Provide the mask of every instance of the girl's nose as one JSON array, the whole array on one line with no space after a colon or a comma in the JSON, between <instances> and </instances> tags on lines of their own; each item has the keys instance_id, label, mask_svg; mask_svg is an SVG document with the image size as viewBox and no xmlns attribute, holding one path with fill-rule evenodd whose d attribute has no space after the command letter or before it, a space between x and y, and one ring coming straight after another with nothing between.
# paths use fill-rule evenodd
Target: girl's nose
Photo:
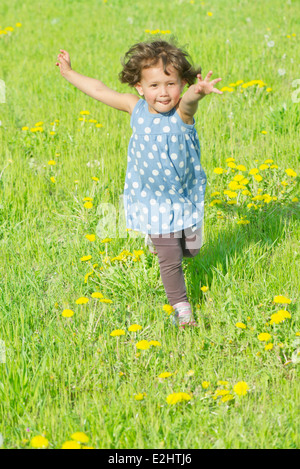
<instances>
[{"instance_id":1,"label":"girl's nose","mask_svg":"<svg viewBox=\"0 0 300 469\"><path fill-rule=\"evenodd\" d=\"M163 86L160 91L160 94L163 96L167 95L167 87L165 87Z\"/></svg>"}]
</instances>

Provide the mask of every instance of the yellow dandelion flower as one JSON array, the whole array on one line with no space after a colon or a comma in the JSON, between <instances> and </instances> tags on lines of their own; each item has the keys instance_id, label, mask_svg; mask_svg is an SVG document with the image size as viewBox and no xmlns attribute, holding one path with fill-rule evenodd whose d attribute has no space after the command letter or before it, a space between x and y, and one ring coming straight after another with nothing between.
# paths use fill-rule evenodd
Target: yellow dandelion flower
<instances>
[{"instance_id":1,"label":"yellow dandelion flower","mask_svg":"<svg viewBox=\"0 0 300 469\"><path fill-rule=\"evenodd\" d=\"M112 241L112 239L110 238L106 238L102 240L101 243L108 243Z\"/></svg>"},{"instance_id":2,"label":"yellow dandelion flower","mask_svg":"<svg viewBox=\"0 0 300 469\"><path fill-rule=\"evenodd\" d=\"M74 315L74 311L73 311L70 309L64 309L62 313L62 316L68 318L73 316Z\"/></svg>"},{"instance_id":3,"label":"yellow dandelion flower","mask_svg":"<svg viewBox=\"0 0 300 469\"><path fill-rule=\"evenodd\" d=\"M254 175L258 173L260 171L256 168L252 168L249 172L250 175Z\"/></svg>"},{"instance_id":4,"label":"yellow dandelion flower","mask_svg":"<svg viewBox=\"0 0 300 469\"><path fill-rule=\"evenodd\" d=\"M231 180L228 184L229 189L232 190L237 190L241 188L242 188L244 187L239 185L237 181L232 180L232 182Z\"/></svg>"},{"instance_id":5,"label":"yellow dandelion flower","mask_svg":"<svg viewBox=\"0 0 300 469\"><path fill-rule=\"evenodd\" d=\"M110 299L104 298L100 298L102 299L99 299L99 302L112 304L114 302Z\"/></svg>"},{"instance_id":6,"label":"yellow dandelion flower","mask_svg":"<svg viewBox=\"0 0 300 469\"><path fill-rule=\"evenodd\" d=\"M228 167L232 168L232 169L236 168L236 164L235 163L231 161L232 162L227 163Z\"/></svg>"},{"instance_id":7,"label":"yellow dandelion flower","mask_svg":"<svg viewBox=\"0 0 300 469\"><path fill-rule=\"evenodd\" d=\"M69 440L64 443L63 444L61 448L62 449L81 449L81 445L77 442L73 440Z\"/></svg>"},{"instance_id":8,"label":"yellow dandelion flower","mask_svg":"<svg viewBox=\"0 0 300 469\"><path fill-rule=\"evenodd\" d=\"M263 178L262 177L261 175L257 174L253 176L255 177L254 178L257 182L261 182Z\"/></svg>"},{"instance_id":9,"label":"yellow dandelion flower","mask_svg":"<svg viewBox=\"0 0 300 469\"><path fill-rule=\"evenodd\" d=\"M291 302L292 301L288 298L284 296L280 295L276 296L275 296L273 300L274 303L283 304L290 304Z\"/></svg>"},{"instance_id":10,"label":"yellow dandelion flower","mask_svg":"<svg viewBox=\"0 0 300 469\"><path fill-rule=\"evenodd\" d=\"M22 129L23 131L28 130L29 130L29 127L26 126L22 127Z\"/></svg>"},{"instance_id":11,"label":"yellow dandelion flower","mask_svg":"<svg viewBox=\"0 0 300 469\"><path fill-rule=\"evenodd\" d=\"M273 348L273 343L270 343L265 345L265 349L266 351L274 349Z\"/></svg>"},{"instance_id":12,"label":"yellow dandelion flower","mask_svg":"<svg viewBox=\"0 0 300 469\"><path fill-rule=\"evenodd\" d=\"M263 134L267 134L267 131L264 130L260 132Z\"/></svg>"},{"instance_id":13,"label":"yellow dandelion flower","mask_svg":"<svg viewBox=\"0 0 300 469\"><path fill-rule=\"evenodd\" d=\"M178 393L174 393L169 395L166 400L169 405L173 405L179 402L187 401L191 400L191 396L188 394L184 392L180 392Z\"/></svg>"},{"instance_id":14,"label":"yellow dandelion flower","mask_svg":"<svg viewBox=\"0 0 300 469\"><path fill-rule=\"evenodd\" d=\"M238 170L242 171L246 171L247 169L244 165L240 164L241 165L237 165L236 168Z\"/></svg>"},{"instance_id":15,"label":"yellow dandelion flower","mask_svg":"<svg viewBox=\"0 0 300 469\"><path fill-rule=\"evenodd\" d=\"M238 220L237 223L238 224L240 224L245 225L250 223L250 221L245 219L240 219L242 220Z\"/></svg>"},{"instance_id":16,"label":"yellow dandelion flower","mask_svg":"<svg viewBox=\"0 0 300 469\"><path fill-rule=\"evenodd\" d=\"M56 162L53 160L49 160L48 163L48 165L56 165Z\"/></svg>"},{"instance_id":17,"label":"yellow dandelion flower","mask_svg":"<svg viewBox=\"0 0 300 469\"><path fill-rule=\"evenodd\" d=\"M206 381L203 381L201 384L203 389L206 389L210 386L210 382Z\"/></svg>"},{"instance_id":18,"label":"yellow dandelion flower","mask_svg":"<svg viewBox=\"0 0 300 469\"><path fill-rule=\"evenodd\" d=\"M288 311L284 310L279 310L279 311L271 315L270 325L271 324L278 324L285 321L285 319L289 319L291 318L291 314Z\"/></svg>"},{"instance_id":19,"label":"yellow dandelion flower","mask_svg":"<svg viewBox=\"0 0 300 469\"><path fill-rule=\"evenodd\" d=\"M52 183L56 183L56 179L52 176L51 178L50 176L50 179Z\"/></svg>"},{"instance_id":20,"label":"yellow dandelion flower","mask_svg":"<svg viewBox=\"0 0 300 469\"><path fill-rule=\"evenodd\" d=\"M297 202L300 200L296 197L295 196L292 200L292 202Z\"/></svg>"},{"instance_id":21,"label":"yellow dandelion flower","mask_svg":"<svg viewBox=\"0 0 300 469\"><path fill-rule=\"evenodd\" d=\"M89 299L86 297L81 297L76 300L76 304L84 304L88 303Z\"/></svg>"},{"instance_id":22,"label":"yellow dandelion flower","mask_svg":"<svg viewBox=\"0 0 300 469\"><path fill-rule=\"evenodd\" d=\"M115 337L123 335L125 335L125 331L121 329L116 329L118 330L113 330L110 334L110 336Z\"/></svg>"},{"instance_id":23,"label":"yellow dandelion flower","mask_svg":"<svg viewBox=\"0 0 300 469\"><path fill-rule=\"evenodd\" d=\"M232 92L234 91L234 88L225 86L221 88L221 91L225 91Z\"/></svg>"},{"instance_id":24,"label":"yellow dandelion flower","mask_svg":"<svg viewBox=\"0 0 300 469\"><path fill-rule=\"evenodd\" d=\"M228 198L232 199L236 198L238 194L236 192L232 191L225 190L224 192L226 196L227 194Z\"/></svg>"},{"instance_id":25,"label":"yellow dandelion flower","mask_svg":"<svg viewBox=\"0 0 300 469\"><path fill-rule=\"evenodd\" d=\"M204 286L200 288L203 293L204 291L204 293L208 291L209 289L209 287L208 286Z\"/></svg>"},{"instance_id":26,"label":"yellow dandelion flower","mask_svg":"<svg viewBox=\"0 0 300 469\"><path fill-rule=\"evenodd\" d=\"M223 389L217 389L212 397L214 398L212 399L217 399L218 397L225 396L229 394L229 390Z\"/></svg>"},{"instance_id":27,"label":"yellow dandelion flower","mask_svg":"<svg viewBox=\"0 0 300 469\"><path fill-rule=\"evenodd\" d=\"M135 344L136 348L142 350L146 350L150 348L150 345L148 341L146 340L143 340L139 341L139 342Z\"/></svg>"},{"instance_id":28,"label":"yellow dandelion flower","mask_svg":"<svg viewBox=\"0 0 300 469\"><path fill-rule=\"evenodd\" d=\"M87 443L89 440L89 438L85 433L81 432L76 432L71 435L71 439L76 441L80 443Z\"/></svg>"},{"instance_id":29,"label":"yellow dandelion flower","mask_svg":"<svg viewBox=\"0 0 300 469\"><path fill-rule=\"evenodd\" d=\"M92 208L93 206L92 202L86 202L84 205L85 208L88 209Z\"/></svg>"},{"instance_id":30,"label":"yellow dandelion flower","mask_svg":"<svg viewBox=\"0 0 300 469\"><path fill-rule=\"evenodd\" d=\"M247 326L243 323L241 322L237 322L235 325L237 328L246 329Z\"/></svg>"},{"instance_id":31,"label":"yellow dandelion flower","mask_svg":"<svg viewBox=\"0 0 300 469\"><path fill-rule=\"evenodd\" d=\"M161 343L160 342L155 340L151 340L150 342L149 340L149 344L153 346L157 346L160 347L161 345Z\"/></svg>"},{"instance_id":32,"label":"yellow dandelion flower","mask_svg":"<svg viewBox=\"0 0 300 469\"><path fill-rule=\"evenodd\" d=\"M271 336L269 333L260 333L258 336L258 340L263 341L261 342L266 342L270 341L272 337Z\"/></svg>"},{"instance_id":33,"label":"yellow dandelion flower","mask_svg":"<svg viewBox=\"0 0 300 469\"><path fill-rule=\"evenodd\" d=\"M84 236L87 237L85 238L92 242L94 242L96 238L96 235L94 234L88 234Z\"/></svg>"},{"instance_id":34,"label":"yellow dandelion flower","mask_svg":"<svg viewBox=\"0 0 300 469\"><path fill-rule=\"evenodd\" d=\"M233 181L239 182L243 180L244 178L245 177L241 174L237 174L233 177Z\"/></svg>"},{"instance_id":35,"label":"yellow dandelion flower","mask_svg":"<svg viewBox=\"0 0 300 469\"><path fill-rule=\"evenodd\" d=\"M285 170L285 171L288 176L295 177L297 176L297 173L293 170L289 168Z\"/></svg>"},{"instance_id":36,"label":"yellow dandelion flower","mask_svg":"<svg viewBox=\"0 0 300 469\"><path fill-rule=\"evenodd\" d=\"M89 277L92 276L93 276L94 272L92 271L90 272L88 272L84 277L84 282L87 283Z\"/></svg>"},{"instance_id":37,"label":"yellow dandelion flower","mask_svg":"<svg viewBox=\"0 0 300 469\"><path fill-rule=\"evenodd\" d=\"M227 402L234 399L234 395L233 395L229 393L230 394L228 394L224 396L220 399L222 403L223 402Z\"/></svg>"},{"instance_id":38,"label":"yellow dandelion flower","mask_svg":"<svg viewBox=\"0 0 300 469\"><path fill-rule=\"evenodd\" d=\"M95 182L99 181L99 178L95 177L92 177L92 180L97 181Z\"/></svg>"},{"instance_id":39,"label":"yellow dandelion flower","mask_svg":"<svg viewBox=\"0 0 300 469\"><path fill-rule=\"evenodd\" d=\"M139 393L134 395L134 399L138 401L143 400L146 395L145 393Z\"/></svg>"},{"instance_id":40,"label":"yellow dandelion flower","mask_svg":"<svg viewBox=\"0 0 300 469\"><path fill-rule=\"evenodd\" d=\"M86 255L88 256L84 256L79 259L83 262L84 262L89 260L93 257L90 255Z\"/></svg>"},{"instance_id":41,"label":"yellow dandelion flower","mask_svg":"<svg viewBox=\"0 0 300 469\"><path fill-rule=\"evenodd\" d=\"M137 332L137 331L142 329L142 326L141 326L137 324L132 324L134 325L130 325L128 328L129 331L133 332Z\"/></svg>"},{"instance_id":42,"label":"yellow dandelion flower","mask_svg":"<svg viewBox=\"0 0 300 469\"><path fill-rule=\"evenodd\" d=\"M103 298L103 294L99 292L94 292L90 295L94 298L99 298L97 299L102 298Z\"/></svg>"},{"instance_id":43,"label":"yellow dandelion flower","mask_svg":"<svg viewBox=\"0 0 300 469\"><path fill-rule=\"evenodd\" d=\"M30 442L31 447L37 449L43 449L48 448L49 444L49 441L43 436L40 435L33 437Z\"/></svg>"},{"instance_id":44,"label":"yellow dandelion flower","mask_svg":"<svg viewBox=\"0 0 300 469\"><path fill-rule=\"evenodd\" d=\"M213 206L217 204L221 204L223 203L222 200L218 199L213 199L215 200L212 200L210 204L208 205Z\"/></svg>"},{"instance_id":45,"label":"yellow dandelion flower","mask_svg":"<svg viewBox=\"0 0 300 469\"><path fill-rule=\"evenodd\" d=\"M163 378L167 378L173 375L173 373L168 372L165 372L161 373L159 376L158 374L158 378L165 379Z\"/></svg>"},{"instance_id":46,"label":"yellow dandelion flower","mask_svg":"<svg viewBox=\"0 0 300 469\"><path fill-rule=\"evenodd\" d=\"M222 175L225 170L219 167L216 168L212 171L216 174L219 174L220 175L221 173Z\"/></svg>"},{"instance_id":47,"label":"yellow dandelion flower","mask_svg":"<svg viewBox=\"0 0 300 469\"><path fill-rule=\"evenodd\" d=\"M248 390L249 390L249 387L247 383L243 381L241 381L237 383L233 388L234 391L237 395L242 396L246 395Z\"/></svg>"},{"instance_id":48,"label":"yellow dandelion flower","mask_svg":"<svg viewBox=\"0 0 300 469\"><path fill-rule=\"evenodd\" d=\"M84 115L88 115L91 113L88 111L84 110L79 112L81 113L79 114Z\"/></svg>"},{"instance_id":49,"label":"yellow dandelion flower","mask_svg":"<svg viewBox=\"0 0 300 469\"><path fill-rule=\"evenodd\" d=\"M171 314L174 310L174 308L170 305L167 304L163 305L162 309L168 314Z\"/></svg>"}]
</instances>

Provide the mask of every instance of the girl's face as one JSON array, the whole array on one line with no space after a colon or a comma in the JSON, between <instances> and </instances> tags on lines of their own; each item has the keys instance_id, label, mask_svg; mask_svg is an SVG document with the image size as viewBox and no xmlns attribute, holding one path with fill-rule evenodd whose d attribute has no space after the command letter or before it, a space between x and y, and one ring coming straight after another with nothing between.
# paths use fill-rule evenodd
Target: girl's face
<instances>
[{"instance_id":1,"label":"girl's face","mask_svg":"<svg viewBox=\"0 0 300 469\"><path fill-rule=\"evenodd\" d=\"M163 113L168 112L176 106L179 101L181 94L186 83L186 81L181 79L178 74L178 72L171 64L167 68L169 75L164 74L162 61L161 61L152 67L143 69L142 74L141 81L135 85L135 87L140 95L144 97L149 106L149 111L152 113Z\"/></svg>"}]
</instances>

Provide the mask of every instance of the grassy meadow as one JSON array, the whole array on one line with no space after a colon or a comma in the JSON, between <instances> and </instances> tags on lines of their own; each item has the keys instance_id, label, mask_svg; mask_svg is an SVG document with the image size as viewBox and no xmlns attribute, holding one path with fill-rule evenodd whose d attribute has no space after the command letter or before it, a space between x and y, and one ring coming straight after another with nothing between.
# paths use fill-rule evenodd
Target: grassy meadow
<instances>
[{"instance_id":1,"label":"grassy meadow","mask_svg":"<svg viewBox=\"0 0 300 469\"><path fill-rule=\"evenodd\" d=\"M0 2L0 305L0 446L5 449L38 447L59 448L236 448L299 448L300 355L299 292L300 279L299 226L300 85L299 2L276 0L257 1L243 0L180 0L127 2L123 0L55 0L51 2L6 0ZM131 134L130 116L90 98L62 78L55 62L60 49L68 50L75 71L100 80L117 91L131 91L117 80L123 54L136 42L173 36L187 49L196 65L201 65L204 76L212 69L214 78L223 77L218 86L224 95L211 95L200 101L195 119L202 152L202 164L208 178L205 215L205 244L195 259L184 259L187 290L199 328L179 330L172 326L172 316L161 280L157 258L146 249L143 237L122 228L120 202L126 171L128 142ZM100 204L110 204L118 216L116 233L99 234Z\"/></svg>"}]
</instances>

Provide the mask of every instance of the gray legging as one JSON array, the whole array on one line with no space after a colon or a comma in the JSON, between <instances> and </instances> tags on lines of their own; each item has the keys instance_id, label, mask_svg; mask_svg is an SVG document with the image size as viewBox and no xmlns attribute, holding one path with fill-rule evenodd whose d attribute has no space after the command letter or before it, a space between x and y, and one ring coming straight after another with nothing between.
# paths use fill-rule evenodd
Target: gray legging
<instances>
[{"instance_id":1,"label":"gray legging","mask_svg":"<svg viewBox=\"0 0 300 469\"><path fill-rule=\"evenodd\" d=\"M190 228L179 232L162 235L149 235L155 247L157 252L161 276L167 297L171 306L173 306L181 302L187 302L186 286L182 266L182 261L183 257L187 257L191 258L196 256L199 252L202 245L202 227L193 233Z\"/></svg>"}]
</instances>

